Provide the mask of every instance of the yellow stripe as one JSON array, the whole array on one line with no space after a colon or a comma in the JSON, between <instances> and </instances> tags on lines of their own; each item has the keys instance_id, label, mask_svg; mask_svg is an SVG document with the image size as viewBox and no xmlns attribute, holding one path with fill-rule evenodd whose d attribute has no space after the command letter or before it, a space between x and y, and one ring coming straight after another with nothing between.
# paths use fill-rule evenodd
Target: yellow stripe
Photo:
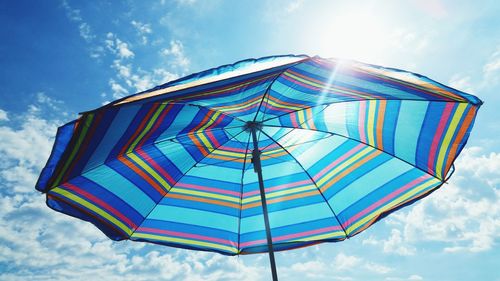
<instances>
[{"instance_id":1,"label":"yellow stripe","mask_svg":"<svg viewBox=\"0 0 500 281\"><path fill-rule=\"evenodd\" d=\"M303 108L299 107L286 104L282 104L274 102L274 101L269 99L267 102L269 104L270 104L275 107L280 108L286 109L299 110Z\"/></svg>"},{"instance_id":2,"label":"yellow stripe","mask_svg":"<svg viewBox=\"0 0 500 281\"><path fill-rule=\"evenodd\" d=\"M228 151L219 149L217 150L215 150L210 156L216 155L231 156L235 157L236 158L243 158L245 157L245 153L237 152Z\"/></svg>"},{"instance_id":3,"label":"yellow stripe","mask_svg":"<svg viewBox=\"0 0 500 281\"><path fill-rule=\"evenodd\" d=\"M306 119L304 115L304 111L303 110L298 112L297 111L297 115L299 120L299 124L301 124L302 125L301 127L303 127L303 125L305 125L306 125L306 129L307 128L307 124L305 124L303 123L305 123Z\"/></svg>"},{"instance_id":4,"label":"yellow stripe","mask_svg":"<svg viewBox=\"0 0 500 281\"><path fill-rule=\"evenodd\" d=\"M459 122L467 106L468 105L464 103L460 103L458 107L450 124L448 128L439 151L437 163L436 168L436 175L438 178L442 178L442 168L445 161L445 156L454 134L457 128Z\"/></svg>"},{"instance_id":5,"label":"yellow stripe","mask_svg":"<svg viewBox=\"0 0 500 281\"><path fill-rule=\"evenodd\" d=\"M202 132L209 126L213 124L221 113L219 112L215 112L213 116L209 119L211 120L205 124L199 129L196 131L201 133L197 134L196 134L203 143L207 148L212 148L210 141L208 140Z\"/></svg>"},{"instance_id":6,"label":"yellow stripe","mask_svg":"<svg viewBox=\"0 0 500 281\"><path fill-rule=\"evenodd\" d=\"M171 192L172 193L176 193L187 194L205 197L210 198L215 198L236 203L240 203L240 198L238 197L234 197L212 193L199 191L196 191L184 188L179 187L175 187Z\"/></svg>"},{"instance_id":7,"label":"yellow stripe","mask_svg":"<svg viewBox=\"0 0 500 281\"><path fill-rule=\"evenodd\" d=\"M345 161L340 165L333 169L321 178L317 183L318 186L322 186L325 182L329 180L337 174L338 174L353 163L357 161L361 158L365 156L369 153L374 151L374 149L370 147L365 147L354 156Z\"/></svg>"},{"instance_id":8,"label":"yellow stripe","mask_svg":"<svg viewBox=\"0 0 500 281\"><path fill-rule=\"evenodd\" d=\"M82 205L98 214L121 229L130 236L133 231L131 229L104 210L89 202L82 198L59 187L55 187L51 191L56 193L69 199Z\"/></svg>"},{"instance_id":9,"label":"yellow stripe","mask_svg":"<svg viewBox=\"0 0 500 281\"><path fill-rule=\"evenodd\" d=\"M225 112L229 111L233 111L249 107L257 103L260 103L260 101L259 99L250 103L246 103L242 105L238 106L232 105L225 106L213 107L213 109L214 109Z\"/></svg>"},{"instance_id":10,"label":"yellow stripe","mask_svg":"<svg viewBox=\"0 0 500 281\"><path fill-rule=\"evenodd\" d=\"M347 233L351 234L351 230L357 229L360 226L371 220L376 216L384 212L405 201L409 198L413 196L417 193L439 182L440 181L434 178L431 179L401 196L396 199L378 210L368 215L354 224L350 226L346 229Z\"/></svg>"},{"instance_id":11,"label":"yellow stripe","mask_svg":"<svg viewBox=\"0 0 500 281\"><path fill-rule=\"evenodd\" d=\"M169 183L165 181L163 177L161 176L145 162L136 155L133 153L129 153L127 156L133 160L133 161L144 169L152 176L168 191L171 187Z\"/></svg>"},{"instance_id":12,"label":"yellow stripe","mask_svg":"<svg viewBox=\"0 0 500 281\"><path fill-rule=\"evenodd\" d=\"M282 191L267 193L266 194L266 199L269 199L277 197L281 197L281 196L293 193L297 193L316 189L317 188L313 185L308 185L296 188L286 189ZM242 203L244 204L260 200L260 195L257 195L242 199Z\"/></svg>"},{"instance_id":13,"label":"yellow stripe","mask_svg":"<svg viewBox=\"0 0 500 281\"><path fill-rule=\"evenodd\" d=\"M286 72L283 74L294 79L307 84L320 88L325 89L323 90L331 92L333 91L349 95L350 96L360 97L363 98L368 98L372 96L368 95L352 92L334 87L332 86L328 87L322 84L319 84L296 76L290 73Z\"/></svg>"},{"instance_id":14,"label":"yellow stripe","mask_svg":"<svg viewBox=\"0 0 500 281\"><path fill-rule=\"evenodd\" d=\"M376 101L372 100L369 100L367 106L368 112L367 116L368 116L367 132L368 138L368 144L375 146L375 136L374 138L375 128L374 124L375 120L375 115Z\"/></svg>"},{"instance_id":15,"label":"yellow stripe","mask_svg":"<svg viewBox=\"0 0 500 281\"><path fill-rule=\"evenodd\" d=\"M199 246L219 249L234 253L237 253L237 249L233 247L226 246L208 242L201 241L182 238L171 237L167 236L158 235L142 233L137 233L137 232L131 237L136 238L143 238L172 242L182 244L194 245Z\"/></svg>"},{"instance_id":16,"label":"yellow stripe","mask_svg":"<svg viewBox=\"0 0 500 281\"><path fill-rule=\"evenodd\" d=\"M333 232L324 234L317 235L304 238L300 238L296 240L291 240L294 241L312 241L324 239L342 236L340 237L345 237L345 235L343 231L337 231Z\"/></svg>"},{"instance_id":17,"label":"yellow stripe","mask_svg":"<svg viewBox=\"0 0 500 281\"><path fill-rule=\"evenodd\" d=\"M158 109L157 109L144 129L137 138L136 138L127 151L129 154L135 148L138 143L150 130L153 125L156 121L158 117L166 106L166 104L161 104Z\"/></svg>"}]
</instances>

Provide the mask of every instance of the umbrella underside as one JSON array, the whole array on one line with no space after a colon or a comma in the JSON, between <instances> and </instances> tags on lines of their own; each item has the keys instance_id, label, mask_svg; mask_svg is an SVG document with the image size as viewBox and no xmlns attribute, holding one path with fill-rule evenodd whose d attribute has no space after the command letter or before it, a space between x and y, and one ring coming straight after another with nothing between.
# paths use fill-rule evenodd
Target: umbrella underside
<instances>
[{"instance_id":1,"label":"umbrella underside","mask_svg":"<svg viewBox=\"0 0 500 281\"><path fill-rule=\"evenodd\" d=\"M258 182L252 161L252 141L247 124L256 124L264 184L274 250L285 250L326 241L339 241L357 234L388 213L430 193L443 183L455 159L465 144L481 102L477 98L444 86L425 77L406 72L358 63L347 64L315 57L296 59L291 63L189 87L183 87L167 93L138 95L130 101L124 100L84 114L79 119L60 128L52 154L37 184L37 189L47 193L47 205L56 210L92 222L111 238L117 240L128 239L217 252L229 255L267 252L267 244ZM160 92L168 88L168 84L153 90Z\"/></svg>"}]
</instances>

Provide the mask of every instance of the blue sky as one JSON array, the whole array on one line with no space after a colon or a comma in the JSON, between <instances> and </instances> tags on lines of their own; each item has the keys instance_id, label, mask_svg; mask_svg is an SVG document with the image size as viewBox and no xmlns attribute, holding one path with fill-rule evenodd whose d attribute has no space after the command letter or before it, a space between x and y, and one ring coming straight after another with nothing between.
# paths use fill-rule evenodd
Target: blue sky
<instances>
[{"instance_id":1,"label":"blue sky","mask_svg":"<svg viewBox=\"0 0 500 281\"><path fill-rule=\"evenodd\" d=\"M449 1L433 0L415 1L320 1L207 1L185 0L91 2L66 0L62 1L3 1L0 10L0 84L0 245L0 280L90 280L98 276L104 280L268 280L270 276L267 255L232 257L129 242L112 242L91 225L54 212L45 206L44 196L34 190L34 183L49 154L57 127L75 118L79 112L95 108L114 99L141 91L184 75L247 58L281 54L304 54L346 58L414 71L480 97L485 103L480 111L468 145L456 163L457 171L448 184L420 202L399 211L348 241L277 253L278 274L284 280L500 280L497 268L500 260L500 112L500 5L498 1Z\"/></svg>"}]
</instances>

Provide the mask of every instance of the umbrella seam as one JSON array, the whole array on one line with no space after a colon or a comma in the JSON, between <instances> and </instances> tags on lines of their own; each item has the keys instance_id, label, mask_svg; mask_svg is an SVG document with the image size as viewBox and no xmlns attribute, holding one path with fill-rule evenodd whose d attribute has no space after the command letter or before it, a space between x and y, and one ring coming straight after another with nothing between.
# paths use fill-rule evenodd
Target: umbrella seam
<instances>
[{"instance_id":1,"label":"umbrella seam","mask_svg":"<svg viewBox=\"0 0 500 281\"><path fill-rule=\"evenodd\" d=\"M268 127L274 127L285 128L296 129L313 131L318 132L335 135L347 139L352 140L365 145L371 147L403 162L411 166L420 170L426 174L440 181L440 182L444 182L444 181L417 166L399 157L388 152L361 141L341 134L329 132L328 131L318 130L303 128L298 128L286 126L281 126L265 125Z\"/></svg>"},{"instance_id":2,"label":"umbrella seam","mask_svg":"<svg viewBox=\"0 0 500 281\"><path fill-rule=\"evenodd\" d=\"M351 102L355 102L372 101L370 100L379 101L383 100L388 101L410 101L431 102L435 102L456 103L465 103L469 104L473 106L478 106L478 105L468 102L454 101L432 100L410 99L364 99L362 100L350 100L342 101L327 103L317 104L313 106L306 107L295 110L279 115L273 117L262 121L262 122L266 122L272 120L291 114L305 110L310 109L321 106L329 106L329 105L345 103Z\"/></svg>"},{"instance_id":3,"label":"umbrella seam","mask_svg":"<svg viewBox=\"0 0 500 281\"><path fill-rule=\"evenodd\" d=\"M224 145L237 136L244 132L245 131L242 131L237 134L225 142L221 144L216 148L211 151L201 159L192 166L172 185L171 189L166 192L162 197L149 212L144 218L142 222L138 224L138 225L129 236L129 241L132 237L138 228L140 228L146 219L151 213L159 204L166 196L170 191L172 189L174 188L176 184L186 176L189 171L195 167L198 163L202 161L211 154L222 146Z\"/></svg>"},{"instance_id":4,"label":"umbrella seam","mask_svg":"<svg viewBox=\"0 0 500 281\"><path fill-rule=\"evenodd\" d=\"M312 57L307 57L307 58L300 60L294 63L290 64L284 69L276 75L276 76L270 83L267 87L259 104L259 106L255 114L253 121L255 122L260 111L262 105L266 96L269 95L269 92L271 88L274 83L280 76L291 68L295 66L304 62L312 60ZM265 116L265 112L263 112L263 117ZM267 107L266 110L267 112Z\"/></svg>"},{"instance_id":5,"label":"umbrella seam","mask_svg":"<svg viewBox=\"0 0 500 281\"><path fill-rule=\"evenodd\" d=\"M309 173L297 159L285 148L277 141L266 133L262 131L263 135L264 134L273 141L285 151L300 167L306 174L316 187L323 199L330 209L333 214L333 215L339 224L339 225L342 229L344 233L346 238L350 238L346 231L332 207L324 195L321 191L314 179L313 179Z\"/></svg>"},{"instance_id":6,"label":"umbrella seam","mask_svg":"<svg viewBox=\"0 0 500 281\"><path fill-rule=\"evenodd\" d=\"M238 230L238 244L237 248L238 252L238 256L240 253L240 237L241 221L242 207L243 187L243 180L245 172L247 158L249 145L250 145L250 134L248 137L247 146L244 159L242 172L241 179L240 184L241 182L240 197L240 207L239 211Z\"/></svg>"},{"instance_id":7,"label":"umbrella seam","mask_svg":"<svg viewBox=\"0 0 500 281\"><path fill-rule=\"evenodd\" d=\"M206 146L201 146L183 143L174 141L178 136L182 136L192 134L194 133L190 132L189 133L185 133L179 134L174 137L155 142L150 143L140 147L141 148L147 147L161 143L169 141L175 143L177 143L183 145L187 145L199 147L210 148ZM81 172L80 174L87 173L118 159L114 158L110 161L105 161L87 170ZM120 156L127 156L136 152L136 148L135 147L133 151L127 152L123 154L118 154L117 157ZM47 193L54 188L60 185L61 184L58 185L49 187L47 190L43 191L43 193ZM213 128L209 129L205 129L204 131L211 130L209 131L218 130L224 130L227 128ZM76 177L74 177L64 181L67 182L72 180ZM228 127L229 129L241 127L239 126L236 126L232 127ZM235 135L237 135L241 133L241 132L237 134ZM231 139L235 137L234 135ZM219 147L215 148L216 149Z\"/></svg>"}]
</instances>

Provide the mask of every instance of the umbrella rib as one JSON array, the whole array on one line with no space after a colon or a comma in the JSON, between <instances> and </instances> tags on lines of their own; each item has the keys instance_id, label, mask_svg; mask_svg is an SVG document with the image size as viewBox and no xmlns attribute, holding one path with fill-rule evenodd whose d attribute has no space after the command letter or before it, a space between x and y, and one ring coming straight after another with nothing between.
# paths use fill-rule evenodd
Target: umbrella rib
<instances>
[{"instance_id":1,"label":"umbrella rib","mask_svg":"<svg viewBox=\"0 0 500 281\"><path fill-rule=\"evenodd\" d=\"M430 102L434 102L439 103L437 102L452 103L465 103L469 104L474 105L474 104L470 102L458 101L433 100L415 99L397 99L392 98L388 99L370 99L356 100L334 101L336 102L323 103L305 107L281 114L268 119L262 121L262 122L266 122L272 120L297 112L304 110L313 108L321 106L329 106L334 104L338 104L351 102L355 102L370 101L374 100L379 101L383 100L386 101L409 101Z\"/></svg>"},{"instance_id":2,"label":"umbrella rib","mask_svg":"<svg viewBox=\"0 0 500 281\"><path fill-rule=\"evenodd\" d=\"M213 111L218 112L223 115L232 119L237 120L244 123L247 122L235 116L232 116L220 110L210 107L202 105L200 105L192 103L188 103L178 102L175 101L171 103L178 104L192 106L206 109L210 111ZM171 102L166 102L169 103Z\"/></svg>"},{"instance_id":3,"label":"umbrella rib","mask_svg":"<svg viewBox=\"0 0 500 281\"><path fill-rule=\"evenodd\" d=\"M373 148L401 161L415 168L420 170L426 174L440 181L441 182L443 182L443 180L430 173L415 165L395 155L383 150L371 145L356 139L340 134L321 130L314 129L300 128L296 128L287 126L283 126L265 125L268 127L286 128L295 129L307 130L324 133L333 135L337 136L357 142Z\"/></svg>"},{"instance_id":4,"label":"umbrella rib","mask_svg":"<svg viewBox=\"0 0 500 281\"><path fill-rule=\"evenodd\" d=\"M143 224L146 219L151 213L167 195L171 189L173 189L178 182L185 176L189 173L189 171L196 167L197 167L196 164L202 161L216 150L227 143L233 138L237 137L239 135L244 132L243 130L237 134L231 138L230 138L225 142L224 142L217 147L215 148L206 155L201 159L184 172L183 174L171 187L162 197L148 213L140 224L138 224L137 228L129 235L129 239L133 236L137 229Z\"/></svg>"},{"instance_id":5,"label":"umbrella rib","mask_svg":"<svg viewBox=\"0 0 500 281\"><path fill-rule=\"evenodd\" d=\"M239 211L238 230L238 245L237 249L239 253L240 250L240 241L241 233L240 235L241 223L242 206L243 188L243 181L245 172L247 155L248 155L248 150L250 143L250 134L249 134L246 148L245 153L241 178L240 184L241 182L240 197L240 206Z\"/></svg>"},{"instance_id":6,"label":"umbrella rib","mask_svg":"<svg viewBox=\"0 0 500 281\"><path fill-rule=\"evenodd\" d=\"M332 207L328 201L315 181L309 173L297 159L283 146L277 141L269 135L266 133L262 131L262 133L272 140L279 146L296 162L309 178L315 186L325 202L327 204L333 215L339 224L342 229L344 233L346 238L350 238L346 231L344 227L338 218L335 212Z\"/></svg>"},{"instance_id":7,"label":"umbrella rib","mask_svg":"<svg viewBox=\"0 0 500 281\"><path fill-rule=\"evenodd\" d=\"M284 73L292 67L301 63L312 60L312 58L311 57L307 57L307 58L300 60L294 63L290 64L278 74L276 76L270 83L267 87L264 93L260 102L257 110L253 120L255 122L262 106L265 99L269 94L269 92L272 86L277 79ZM265 115L265 112L263 112L263 119ZM267 108L266 106L266 110L267 112ZM263 122L266 120L262 121Z\"/></svg>"}]
</instances>

